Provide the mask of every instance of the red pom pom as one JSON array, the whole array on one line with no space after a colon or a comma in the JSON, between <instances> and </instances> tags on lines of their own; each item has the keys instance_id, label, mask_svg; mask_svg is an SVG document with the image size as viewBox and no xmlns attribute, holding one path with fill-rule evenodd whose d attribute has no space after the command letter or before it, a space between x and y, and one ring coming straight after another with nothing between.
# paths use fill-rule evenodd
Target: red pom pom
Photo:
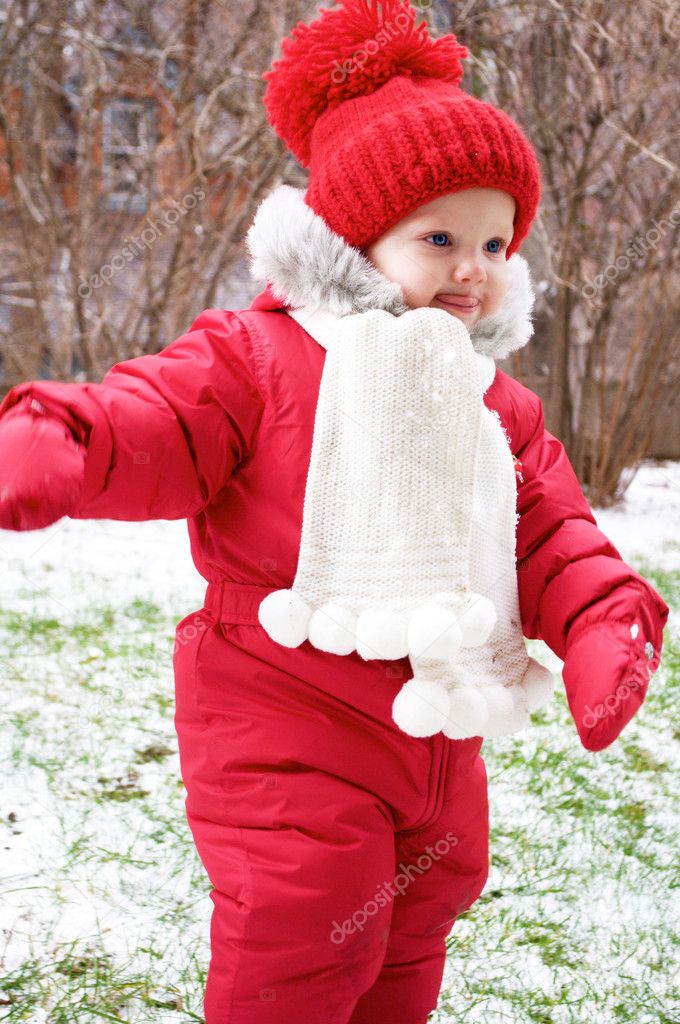
<instances>
[{"instance_id":1,"label":"red pom pom","mask_svg":"<svg viewBox=\"0 0 680 1024\"><path fill-rule=\"evenodd\" d=\"M469 53L450 33L434 41L428 36L427 21L415 26L416 13L407 0L340 0L340 6L320 10L320 17L310 24L300 22L282 42L283 56L261 77L269 82L263 100L269 121L302 166L309 166L312 130L321 113L357 96L371 94L395 75L424 76L459 83L463 74L461 62Z\"/></svg>"}]
</instances>

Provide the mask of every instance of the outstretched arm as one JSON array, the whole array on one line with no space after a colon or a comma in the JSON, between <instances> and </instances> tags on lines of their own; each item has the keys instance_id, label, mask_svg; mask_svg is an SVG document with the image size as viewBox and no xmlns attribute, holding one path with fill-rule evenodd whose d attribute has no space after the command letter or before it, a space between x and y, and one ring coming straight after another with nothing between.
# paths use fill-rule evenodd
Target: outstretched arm
<instances>
[{"instance_id":1,"label":"outstretched arm","mask_svg":"<svg viewBox=\"0 0 680 1024\"><path fill-rule=\"evenodd\" d=\"M177 519L196 515L211 502L252 449L264 405L256 378L249 337L237 317L228 311L206 309L187 332L156 355L138 357L112 366L101 382L84 384L32 381L12 387L0 406L0 434L13 442L0 453L0 526L16 529L34 529L66 514L74 518L105 518L126 520ZM55 500L63 476L69 482L60 500ZM54 506L52 519L44 512ZM76 475L82 463L80 486Z\"/></svg>"}]
</instances>

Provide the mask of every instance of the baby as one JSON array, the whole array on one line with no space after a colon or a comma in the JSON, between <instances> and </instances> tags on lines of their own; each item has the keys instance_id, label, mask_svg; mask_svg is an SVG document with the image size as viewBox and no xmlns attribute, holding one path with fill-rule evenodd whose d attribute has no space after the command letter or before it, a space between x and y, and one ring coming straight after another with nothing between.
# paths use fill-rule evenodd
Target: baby
<instances>
[{"instance_id":1,"label":"baby","mask_svg":"<svg viewBox=\"0 0 680 1024\"><path fill-rule=\"evenodd\" d=\"M186 333L158 354L119 362L100 383L27 382L11 389L0 406L0 528L42 529L60 518L187 519L194 562L208 583L204 606L178 623L174 663L177 731L189 826L212 885L211 959L205 997L206 1024L423 1024L438 1001L449 931L483 891L488 871L488 802L482 740L531 728L530 713L550 698L553 678L526 653L525 637L542 638L562 660L567 700L582 744L594 752L611 744L640 706L659 660L668 606L599 531L560 442L545 430L539 398L494 365L530 340L533 295L528 267L517 251L530 228L540 199L539 163L518 126L502 112L460 90L462 48L451 34L434 41L400 0L345 0L294 31L269 72L265 103L270 122L311 176L306 193L282 184L262 201L248 234L253 274L267 285L245 311L205 310Z\"/></svg>"}]
</instances>

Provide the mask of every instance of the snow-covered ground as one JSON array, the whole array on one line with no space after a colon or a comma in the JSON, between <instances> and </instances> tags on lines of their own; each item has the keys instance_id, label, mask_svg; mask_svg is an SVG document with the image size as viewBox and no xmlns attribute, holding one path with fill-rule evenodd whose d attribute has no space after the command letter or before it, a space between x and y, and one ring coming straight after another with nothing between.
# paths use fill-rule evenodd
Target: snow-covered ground
<instances>
[{"instance_id":1,"label":"snow-covered ground","mask_svg":"<svg viewBox=\"0 0 680 1024\"><path fill-rule=\"evenodd\" d=\"M643 559L662 566L667 572L680 569L680 462L644 462L638 471L620 506L594 512L598 525L618 548L625 559L636 561Z\"/></svg>"},{"instance_id":2,"label":"snow-covered ground","mask_svg":"<svg viewBox=\"0 0 680 1024\"><path fill-rule=\"evenodd\" d=\"M201 1019L201 996L208 956L209 886L186 827L173 723L171 655L174 623L202 603L205 584L192 566L185 522L126 523L64 520L44 530L21 534L0 531L0 684L3 690L0 761L3 783L0 799L0 1020L50 1024L107 1020L168 1023ZM678 914L671 915L673 865L678 859L678 749L677 656L654 677L649 698L621 741L597 756L581 749L562 696L527 732L485 744L492 819L492 869L484 896L454 927L437 1022L471 1022L674 1021L673 965L677 966ZM680 578L680 463L646 464L641 468L620 508L596 511L597 523L629 562ZM557 672L561 664L543 644L533 644L532 653ZM677 644L680 607L674 606L669 629Z\"/></svg>"}]
</instances>

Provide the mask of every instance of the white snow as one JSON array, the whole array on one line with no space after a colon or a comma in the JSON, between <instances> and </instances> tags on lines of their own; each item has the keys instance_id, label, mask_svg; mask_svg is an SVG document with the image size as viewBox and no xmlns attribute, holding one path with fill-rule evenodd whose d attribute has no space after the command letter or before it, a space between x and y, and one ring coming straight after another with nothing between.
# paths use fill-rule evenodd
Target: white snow
<instances>
[{"instance_id":1,"label":"white snow","mask_svg":"<svg viewBox=\"0 0 680 1024\"><path fill-rule=\"evenodd\" d=\"M598 525L614 544L626 560L644 559L654 564L662 564L665 570L674 570L680 567L680 462L662 462L644 461L619 506L606 509L595 509L594 514Z\"/></svg>"}]
</instances>

